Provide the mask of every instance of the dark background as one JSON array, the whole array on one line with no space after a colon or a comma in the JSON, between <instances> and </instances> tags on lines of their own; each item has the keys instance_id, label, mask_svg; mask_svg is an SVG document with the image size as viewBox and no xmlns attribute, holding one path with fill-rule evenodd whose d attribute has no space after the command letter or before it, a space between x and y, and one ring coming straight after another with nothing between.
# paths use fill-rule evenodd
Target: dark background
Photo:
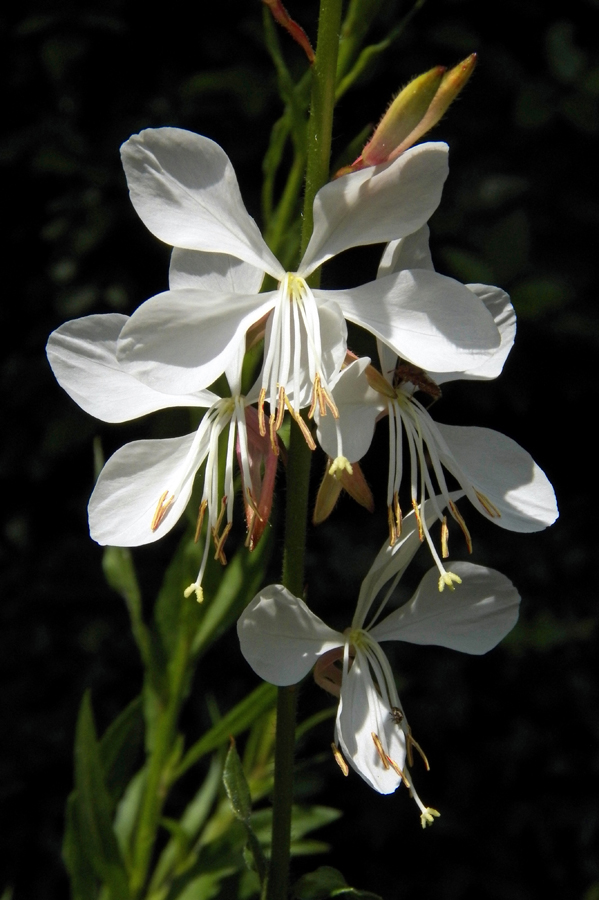
<instances>
[{"instance_id":1,"label":"dark background","mask_svg":"<svg viewBox=\"0 0 599 900\"><path fill-rule=\"evenodd\" d=\"M522 442L555 484L562 517L548 533L515 536L468 514L475 542L474 560L497 567L515 581L523 596L521 623L503 645L482 659L433 648L397 648L393 657L412 727L432 763L431 774L417 772L420 794L443 814L432 830L421 832L416 811L403 790L391 797L378 797L355 776L344 781L327 757L299 790L344 810L344 817L322 834L334 847L329 857L295 862L295 875L324 862L340 867L350 883L391 897L595 900L599 897L597 781L598 690L595 676L597 579L596 448L598 323L597 291L599 79L598 0L573 0L553 6L533 0L488 4L470 0L428 0L396 45L340 105L333 138L335 155L369 122L376 122L392 95L409 77L440 63L451 66L476 49L480 67L461 98L432 135L451 144L451 171L441 207L431 222L436 268L462 280L495 283L510 291L519 316L519 335L504 373L496 383L448 386L434 414L441 421L492 426ZM105 427L82 413L55 384L42 350L49 332L67 319L92 312L129 311L166 286L168 251L146 232L129 203L118 156L119 144L142 127L170 124L195 130L220 142L235 164L246 205L259 221L260 163L280 107L271 64L263 46L259 2L186 5L175 0L156 13L131 0L70 3L27 1L0 19L5 87L0 158L5 239L1 381L3 400L0 652L3 736L0 745L3 838L0 889L13 885L15 900L62 898L69 892L60 857L64 800L71 787L73 728L82 693L89 686L101 731L140 689L141 673L122 602L103 582L100 550L88 538L85 505L93 484L92 438L101 434L106 455L131 438L172 432L168 416L123 426ZM332 624L347 625L358 584L385 535L384 486L374 449L363 467L380 501L373 519L343 499L330 522L310 536L310 602ZM212 666L229 675L217 689L223 710L256 683L231 636L220 640L199 674L213 689ZM356 255L353 269L343 260L325 276L340 287L374 277L378 250ZM135 553L151 598L174 544L166 542ZM299 700L302 718L329 702L315 686L306 685ZM300 761L329 747L330 721L300 751ZM288 3L314 40L316 3ZM385 1L376 40L410 7ZM189 701L189 722L206 717L201 685ZM292 67L303 70L302 54L280 33ZM451 551L465 556L456 536Z\"/></svg>"}]
</instances>

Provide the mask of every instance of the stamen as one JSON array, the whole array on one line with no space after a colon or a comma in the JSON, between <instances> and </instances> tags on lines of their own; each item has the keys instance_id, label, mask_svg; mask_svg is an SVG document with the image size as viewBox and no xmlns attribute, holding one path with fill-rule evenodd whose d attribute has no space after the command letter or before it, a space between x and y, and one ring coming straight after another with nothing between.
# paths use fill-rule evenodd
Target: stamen
<instances>
[{"instance_id":1,"label":"stamen","mask_svg":"<svg viewBox=\"0 0 599 900\"><path fill-rule=\"evenodd\" d=\"M218 536L217 529L213 529L213 537L215 545L215 554L214 559L220 561L222 565L227 565L227 559L223 548L229 533L230 533L232 526L232 522L228 522L221 536Z\"/></svg>"},{"instance_id":2,"label":"stamen","mask_svg":"<svg viewBox=\"0 0 599 900\"><path fill-rule=\"evenodd\" d=\"M422 521L418 504L414 498L412 498L412 505L417 523L418 527L419 536L419 540L422 542L424 539L424 531Z\"/></svg>"},{"instance_id":3,"label":"stamen","mask_svg":"<svg viewBox=\"0 0 599 900\"><path fill-rule=\"evenodd\" d=\"M416 740L412 736L411 732L408 732L407 737L407 746L411 748L413 746L417 751L420 755L425 765L426 770L430 772L430 765L426 756L424 752ZM413 755L410 750L408 755L412 758L408 760L411 767L413 764Z\"/></svg>"},{"instance_id":4,"label":"stamen","mask_svg":"<svg viewBox=\"0 0 599 900\"><path fill-rule=\"evenodd\" d=\"M277 406L274 430L276 432L279 430L283 422L285 408L285 404L289 405L284 388L280 386L277 401Z\"/></svg>"},{"instance_id":5,"label":"stamen","mask_svg":"<svg viewBox=\"0 0 599 900\"><path fill-rule=\"evenodd\" d=\"M391 767L402 780L405 785L408 789L412 789L405 773L399 766L391 757L387 756L387 759Z\"/></svg>"},{"instance_id":6,"label":"stamen","mask_svg":"<svg viewBox=\"0 0 599 900\"><path fill-rule=\"evenodd\" d=\"M448 543L449 531L447 524L447 518L448 517L444 516L442 521L441 528L441 538L442 558L446 559L449 555Z\"/></svg>"},{"instance_id":7,"label":"stamen","mask_svg":"<svg viewBox=\"0 0 599 900\"><path fill-rule=\"evenodd\" d=\"M312 450L316 450L316 444L307 425L304 421L301 416L292 406L286 394L284 394L285 402L286 405L294 419L300 428L308 446Z\"/></svg>"},{"instance_id":8,"label":"stamen","mask_svg":"<svg viewBox=\"0 0 599 900\"><path fill-rule=\"evenodd\" d=\"M482 493L475 489L475 493L478 499L482 505L491 517L496 518L501 518L501 513L497 507Z\"/></svg>"},{"instance_id":9,"label":"stamen","mask_svg":"<svg viewBox=\"0 0 599 900\"><path fill-rule=\"evenodd\" d=\"M452 515L460 527L465 537L467 548L469 553L472 553L472 540L464 519L458 509L454 502L450 500L449 505Z\"/></svg>"},{"instance_id":10,"label":"stamen","mask_svg":"<svg viewBox=\"0 0 599 900\"><path fill-rule=\"evenodd\" d=\"M380 739L376 733L372 732L371 736L375 745L375 747L385 769L388 770L390 766L388 759L383 749Z\"/></svg>"},{"instance_id":11,"label":"stamen","mask_svg":"<svg viewBox=\"0 0 599 900\"><path fill-rule=\"evenodd\" d=\"M336 744L332 742L331 747L333 754L335 760L342 772L344 776L348 777L349 771L349 767Z\"/></svg>"},{"instance_id":12,"label":"stamen","mask_svg":"<svg viewBox=\"0 0 599 900\"><path fill-rule=\"evenodd\" d=\"M167 489L161 496L159 500L151 522L151 528L152 532L155 532L162 522L167 514L168 511L175 500L174 493L168 498L169 492Z\"/></svg>"},{"instance_id":13,"label":"stamen","mask_svg":"<svg viewBox=\"0 0 599 900\"><path fill-rule=\"evenodd\" d=\"M266 435L266 427L265 420L264 405L266 394L266 390L263 386L260 391L258 401L258 418L259 430L260 436L265 437Z\"/></svg>"},{"instance_id":14,"label":"stamen","mask_svg":"<svg viewBox=\"0 0 599 900\"><path fill-rule=\"evenodd\" d=\"M203 500L200 505L194 538L194 543L198 543L200 536L203 523L204 515L208 505L208 500Z\"/></svg>"},{"instance_id":15,"label":"stamen","mask_svg":"<svg viewBox=\"0 0 599 900\"><path fill-rule=\"evenodd\" d=\"M388 515L389 537L390 547L394 546L398 538L396 530L395 518L393 512L392 507L388 505Z\"/></svg>"}]
</instances>

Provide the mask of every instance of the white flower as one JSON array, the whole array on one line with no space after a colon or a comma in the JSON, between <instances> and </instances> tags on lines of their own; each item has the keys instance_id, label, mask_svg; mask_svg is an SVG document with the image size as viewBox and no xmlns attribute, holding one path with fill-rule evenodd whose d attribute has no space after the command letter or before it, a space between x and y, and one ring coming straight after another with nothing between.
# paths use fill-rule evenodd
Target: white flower
<instances>
[{"instance_id":1,"label":"white flower","mask_svg":"<svg viewBox=\"0 0 599 900\"><path fill-rule=\"evenodd\" d=\"M245 504L258 514L259 497L253 497L253 483L257 483L256 473L252 473L252 453L249 445L244 407L253 400L240 394L242 353L230 360L226 372L232 396L222 398L207 389L184 394L164 393L139 381L121 368L116 355L117 341L129 318L118 314L90 316L68 322L53 333L48 342L48 357L58 382L85 411L106 422L123 422L160 409L177 406L207 408L195 433L170 439L134 441L119 449L104 466L91 497L88 508L91 537L101 545L136 546L156 541L173 527L187 506L198 469L206 463L197 532L198 539L204 517L207 521L207 538L198 577L187 593L196 592L199 601L202 597L201 585L212 534L216 557L225 563L224 544L231 527L234 497L233 463L236 447L242 473ZM220 436L227 428L228 436L223 497L219 495L218 445ZM249 536L255 535L248 514Z\"/></svg>"},{"instance_id":2,"label":"white flower","mask_svg":"<svg viewBox=\"0 0 599 900\"><path fill-rule=\"evenodd\" d=\"M453 426L436 423L415 394L418 390L436 400L440 394L439 383L458 378L486 380L497 377L513 344L515 332L515 313L506 293L497 288L481 285L468 285L470 289L492 314L501 335L501 346L483 364L465 372L444 373L426 372L402 362L386 344L378 342L381 373L371 367L367 358L356 360L341 373L332 392L340 414L334 422L318 416L317 437L322 447L340 468L344 458L351 464L366 454L372 438L376 420L386 413L389 420L389 463L387 499L390 540L393 545L401 532L402 513L398 496L406 468L409 474L411 506L417 513L428 497L436 505L435 494L440 494L451 515L460 524L470 549L471 540L464 520L450 498L444 470L454 476L472 504L483 516L506 529L519 532L533 532L549 526L558 516L553 488L544 473L528 453L513 440L489 428ZM383 256L381 270L408 265L414 271L419 265L432 266L428 249L428 231L427 227L403 240L389 245ZM440 589L446 583L444 567L430 537L426 523L421 521L421 537L427 540L440 573ZM447 527L443 524L442 554L447 557ZM404 435L409 455L406 466L403 457ZM439 506L436 515L443 520Z\"/></svg>"},{"instance_id":3,"label":"white flower","mask_svg":"<svg viewBox=\"0 0 599 900\"><path fill-rule=\"evenodd\" d=\"M363 582L351 626L342 633L329 628L305 603L280 585L269 585L254 598L237 622L242 654L260 677L275 684L288 685L300 681L314 665L317 682L340 697L335 729L335 755L342 768L344 763L339 750L357 772L379 793L392 793L403 780L409 787L420 807L422 825L430 824L435 813L424 806L416 793L410 768L415 748L427 760L413 737L395 687L395 681L381 642L394 640L447 647L471 654L485 654L507 634L517 621L519 596L509 580L496 571L462 562L454 563L452 568L462 582L450 596L439 594L435 569L427 572L411 600L378 622L382 610L419 545L418 525L412 513L405 520L402 538L392 547L387 544L380 551ZM425 511L429 524L436 514L430 500ZM372 605L383 590L385 594L371 617ZM340 672L334 662L343 660Z\"/></svg>"},{"instance_id":4,"label":"white flower","mask_svg":"<svg viewBox=\"0 0 599 900\"><path fill-rule=\"evenodd\" d=\"M124 143L121 154L134 207L152 233L175 248L171 268L171 290L148 300L135 312L123 330L118 343L118 358L127 371L148 385L175 393L193 392L208 386L223 372L251 328L268 316L259 405L264 434L263 402L269 402L271 435L281 423L285 407L299 420L298 411L306 406L336 412L330 393L331 381L340 369L345 355L346 319L363 326L415 365L449 371L481 365L498 342L497 330L487 310L458 282L429 271L403 271L348 291L311 290L305 280L326 260L350 247L400 238L419 229L438 205L447 171L447 145L440 143L423 144L405 152L396 162L350 174L322 187L314 201L314 232L297 272L287 273L270 251L244 207L232 165L223 150L209 139L177 128L148 129ZM239 260L254 273L254 286L239 290L213 289L208 278L218 254L226 256L226 265ZM258 294L264 272L279 282L276 291Z\"/></svg>"}]
</instances>

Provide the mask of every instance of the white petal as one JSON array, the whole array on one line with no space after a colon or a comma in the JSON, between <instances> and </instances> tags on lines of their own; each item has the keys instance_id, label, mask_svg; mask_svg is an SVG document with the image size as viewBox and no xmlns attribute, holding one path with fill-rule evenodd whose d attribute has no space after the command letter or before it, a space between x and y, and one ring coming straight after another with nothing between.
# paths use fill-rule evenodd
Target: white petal
<instances>
[{"instance_id":1,"label":"white petal","mask_svg":"<svg viewBox=\"0 0 599 900\"><path fill-rule=\"evenodd\" d=\"M245 334L250 325L264 316L273 305L276 293L256 295L224 294L186 289L158 294L141 305L123 329L118 346L118 359L124 369L156 390L165 390L173 393L199 390L214 382L223 372L235 356L240 343L245 340Z\"/></svg>"},{"instance_id":2,"label":"white petal","mask_svg":"<svg viewBox=\"0 0 599 900\"><path fill-rule=\"evenodd\" d=\"M395 791L402 780L391 767L385 769L372 737L373 733L377 735L386 753L403 770L405 758L405 739L402 730L395 725L374 684L365 654L358 650L350 670L344 674L336 723L336 737L345 758L367 783L381 794L388 794Z\"/></svg>"},{"instance_id":3,"label":"white petal","mask_svg":"<svg viewBox=\"0 0 599 900\"><path fill-rule=\"evenodd\" d=\"M500 517L489 515L466 483L461 483L467 496L480 512L500 527L517 532L533 532L541 530L553 523L558 515L556 500L552 486L544 473L528 453L514 441L501 433L485 428L452 426L438 424L438 429L459 466L476 490L482 493L500 512ZM445 467L456 474L454 460L441 452L440 457Z\"/></svg>"},{"instance_id":4,"label":"white petal","mask_svg":"<svg viewBox=\"0 0 599 900\"><path fill-rule=\"evenodd\" d=\"M389 241L403 237L415 231L425 223L439 204L443 185L448 173L447 155L448 149L445 143L425 143L408 150L392 163L363 169L340 178L324 186L318 193L314 202L314 231L298 272L305 277L328 259L349 247Z\"/></svg>"},{"instance_id":5,"label":"white petal","mask_svg":"<svg viewBox=\"0 0 599 900\"><path fill-rule=\"evenodd\" d=\"M424 225L417 231L403 238L390 242L385 249L381 258L376 278L380 278L406 269L426 269L434 272L434 267L429 247L429 225Z\"/></svg>"},{"instance_id":6,"label":"white petal","mask_svg":"<svg viewBox=\"0 0 599 900\"><path fill-rule=\"evenodd\" d=\"M430 373L434 380L439 384L458 379L473 380L490 380L499 376L514 343L516 332L516 316L514 308L507 293L497 287L478 284L468 284L467 288L480 298L493 317L500 334L501 345L481 364L463 372L447 373Z\"/></svg>"},{"instance_id":7,"label":"white petal","mask_svg":"<svg viewBox=\"0 0 599 900\"><path fill-rule=\"evenodd\" d=\"M381 399L381 395L370 387L364 373L370 361L366 356L353 362L341 372L332 393L339 412L339 419L335 419L329 412L326 416L315 415L317 423L317 438L324 452L333 459L342 453L350 462L355 462L362 458L369 448L374 431L376 418L386 405ZM342 443L340 452L338 436L340 433Z\"/></svg>"},{"instance_id":8,"label":"white petal","mask_svg":"<svg viewBox=\"0 0 599 900\"><path fill-rule=\"evenodd\" d=\"M138 441L127 444L116 452L104 466L90 500L88 510L91 537L101 545L133 547L154 542L172 529L185 509L191 493L195 473L200 463L197 459L194 466L184 466L196 434L172 439ZM152 532L151 524L160 499L166 489L173 489L180 467L185 467L185 477L172 505L158 528Z\"/></svg>"},{"instance_id":9,"label":"white petal","mask_svg":"<svg viewBox=\"0 0 599 900\"><path fill-rule=\"evenodd\" d=\"M307 674L322 654L343 644L343 636L326 626L307 606L302 600L296 597L281 585L269 585L256 595L238 620L237 628L242 654L253 669L263 680L279 685L295 684Z\"/></svg>"},{"instance_id":10,"label":"white petal","mask_svg":"<svg viewBox=\"0 0 599 900\"><path fill-rule=\"evenodd\" d=\"M496 646L515 625L518 617L520 597L510 580L497 571L465 562L452 562L448 567L463 580L452 592L438 592L438 571L435 567L425 575L411 601L389 615L372 629L371 636L378 641L399 640L422 645L437 645L472 654L483 654Z\"/></svg>"},{"instance_id":11,"label":"white petal","mask_svg":"<svg viewBox=\"0 0 599 900\"><path fill-rule=\"evenodd\" d=\"M489 312L473 293L457 281L423 269L406 270L346 291L327 292L326 296L335 298L347 319L365 328L393 348L395 352L406 360L429 371L458 371L484 363L500 344L499 332ZM315 296L322 296L325 292L315 292Z\"/></svg>"},{"instance_id":12,"label":"white petal","mask_svg":"<svg viewBox=\"0 0 599 900\"><path fill-rule=\"evenodd\" d=\"M169 394L150 388L122 369L116 358L117 341L123 327L129 320L127 316L116 314L86 316L66 323L50 335L47 346L48 359L59 384L80 407L90 414L104 421L114 423L128 421L157 410L177 406L208 407L218 398L211 391L203 391L192 394Z\"/></svg>"},{"instance_id":13,"label":"white petal","mask_svg":"<svg viewBox=\"0 0 599 900\"><path fill-rule=\"evenodd\" d=\"M171 290L186 288L226 293L257 294L260 290L264 276L264 271L234 257L219 253L209 253L175 248L172 252L169 273L169 286Z\"/></svg>"},{"instance_id":14,"label":"white petal","mask_svg":"<svg viewBox=\"0 0 599 900\"><path fill-rule=\"evenodd\" d=\"M162 241L179 248L230 254L266 271L279 280L284 274L282 268L266 245L255 222L248 214L243 203L234 170L225 152L210 139L181 129L168 127L143 131L122 144L121 155L132 202L139 216L151 232Z\"/></svg>"}]
</instances>

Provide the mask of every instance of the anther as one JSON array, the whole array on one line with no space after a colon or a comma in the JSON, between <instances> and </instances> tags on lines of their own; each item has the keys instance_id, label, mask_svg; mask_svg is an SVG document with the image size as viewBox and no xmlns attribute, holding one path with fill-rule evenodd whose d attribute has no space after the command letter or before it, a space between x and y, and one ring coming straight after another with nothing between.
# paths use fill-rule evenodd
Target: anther
<instances>
[{"instance_id":1,"label":"anther","mask_svg":"<svg viewBox=\"0 0 599 900\"><path fill-rule=\"evenodd\" d=\"M199 507L198 517L194 537L194 543L198 543L200 536L204 518L204 515L207 508L208 504L207 500L203 500Z\"/></svg>"},{"instance_id":2,"label":"anther","mask_svg":"<svg viewBox=\"0 0 599 900\"><path fill-rule=\"evenodd\" d=\"M412 499L412 505L417 523L418 527L419 537L420 542L423 542L424 538L424 531L420 514L419 506L415 499Z\"/></svg>"},{"instance_id":3,"label":"anther","mask_svg":"<svg viewBox=\"0 0 599 900\"><path fill-rule=\"evenodd\" d=\"M265 437L266 435L266 427L264 409L264 405L266 394L266 389L262 388L260 391L258 401L258 416L259 430L260 436Z\"/></svg>"},{"instance_id":4,"label":"anther","mask_svg":"<svg viewBox=\"0 0 599 900\"><path fill-rule=\"evenodd\" d=\"M389 770L390 766L388 758L383 749L380 739L376 733L372 732L371 736L375 745L375 747L385 769L385 770Z\"/></svg>"},{"instance_id":5,"label":"anther","mask_svg":"<svg viewBox=\"0 0 599 900\"><path fill-rule=\"evenodd\" d=\"M449 531L447 523L447 518L448 517L444 516L442 521L441 528L441 542L442 556L445 560L449 555L448 543Z\"/></svg>"},{"instance_id":6,"label":"anther","mask_svg":"<svg viewBox=\"0 0 599 900\"><path fill-rule=\"evenodd\" d=\"M405 773L399 766L391 757L387 756L387 759L391 767L401 779L402 781L408 789L412 789Z\"/></svg>"},{"instance_id":7,"label":"anther","mask_svg":"<svg viewBox=\"0 0 599 900\"><path fill-rule=\"evenodd\" d=\"M456 505L451 501L449 501L449 506L453 517L457 522L461 529L466 541L467 548L469 553L472 553L472 540L464 519L460 513Z\"/></svg>"},{"instance_id":8,"label":"anther","mask_svg":"<svg viewBox=\"0 0 599 900\"><path fill-rule=\"evenodd\" d=\"M491 517L496 518L501 518L501 513L497 507L482 493L475 489L475 493L479 501Z\"/></svg>"},{"instance_id":9,"label":"anther","mask_svg":"<svg viewBox=\"0 0 599 900\"><path fill-rule=\"evenodd\" d=\"M335 760L342 772L344 776L348 777L349 771L349 767L347 763L335 743L331 743L331 747L333 754Z\"/></svg>"},{"instance_id":10,"label":"anther","mask_svg":"<svg viewBox=\"0 0 599 900\"><path fill-rule=\"evenodd\" d=\"M174 503L175 497L172 493L168 498L169 492L167 489L161 496L159 500L151 522L151 528L152 532L155 532L162 522L167 514L171 506Z\"/></svg>"},{"instance_id":11,"label":"anther","mask_svg":"<svg viewBox=\"0 0 599 900\"><path fill-rule=\"evenodd\" d=\"M410 750L409 754L410 758L409 761L409 765L412 766L413 764L413 755L411 752L412 745L417 751L420 755L425 765L426 770L430 772L430 765L426 756L424 752L416 740L412 736L410 731L407 736L407 743Z\"/></svg>"}]
</instances>

